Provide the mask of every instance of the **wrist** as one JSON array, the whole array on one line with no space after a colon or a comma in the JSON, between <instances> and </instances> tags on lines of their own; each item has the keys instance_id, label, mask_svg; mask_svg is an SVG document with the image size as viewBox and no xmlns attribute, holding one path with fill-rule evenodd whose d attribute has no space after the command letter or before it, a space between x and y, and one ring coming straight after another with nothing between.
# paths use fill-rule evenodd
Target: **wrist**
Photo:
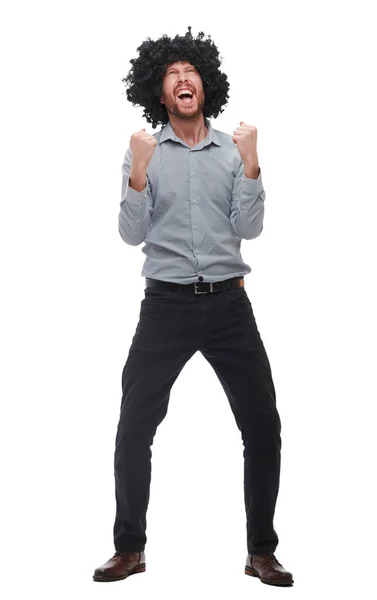
<instances>
[{"instance_id":1,"label":"wrist","mask_svg":"<svg viewBox=\"0 0 377 600\"><path fill-rule=\"evenodd\" d=\"M251 162L249 163L244 163L244 173L246 178L255 179L259 178L258 177L260 172L260 168L258 162Z\"/></svg>"},{"instance_id":2,"label":"wrist","mask_svg":"<svg viewBox=\"0 0 377 600\"><path fill-rule=\"evenodd\" d=\"M145 163L134 161L132 161L131 166L131 172L135 174L142 175L146 174L148 165L145 164Z\"/></svg>"},{"instance_id":3,"label":"wrist","mask_svg":"<svg viewBox=\"0 0 377 600\"><path fill-rule=\"evenodd\" d=\"M140 192L146 188L147 184L147 177L146 173L147 173L146 167L142 167L139 165L132 165L129 175L129 186L136 191Z\"/></svg>"}]
</instances>

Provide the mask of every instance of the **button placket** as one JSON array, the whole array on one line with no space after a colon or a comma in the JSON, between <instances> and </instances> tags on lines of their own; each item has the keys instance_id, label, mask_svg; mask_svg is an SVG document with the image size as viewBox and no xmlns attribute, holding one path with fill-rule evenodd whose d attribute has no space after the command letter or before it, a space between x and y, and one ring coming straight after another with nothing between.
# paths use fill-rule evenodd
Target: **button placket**
<instances>
[{"instance_id":1,"label":"button placket","mask_svg":"<svg viewBox=\"0 0 377 600\"><path fill-rule=\"evenodd\" d=\"M195 177L195 173L193 168L192 167L192 162L193 154L190 150L189 153L189 169L191 182L192 182L190 186L190 200L193 194L192 186L193 184L193 178ZM193 241L194 247L195 249L196 242L195 235L195 231L193 234ZM199 250L193 250L197 258L198 253L199 255ZM198 200L194 199L193 198L192 203L192 204L196 204ZM198 226L194 224L193 228L194 230L198 230ZM191 220L192 218L192 213L191 215Z\"/></svg>"}]
</instances>

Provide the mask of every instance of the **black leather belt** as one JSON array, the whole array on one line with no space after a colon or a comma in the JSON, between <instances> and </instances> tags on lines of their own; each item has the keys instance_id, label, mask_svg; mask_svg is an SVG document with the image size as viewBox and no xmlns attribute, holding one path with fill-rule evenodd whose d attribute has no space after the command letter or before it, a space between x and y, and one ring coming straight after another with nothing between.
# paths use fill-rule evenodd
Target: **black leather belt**
<instances>
[{"instance_id":1,"label":"black leather belt","mask_svg":"<svg viewBox=\"0 0 377 600\"><path fill-rule=\"evenodd\" d=\"M154 287L162 289L167 289L174 290L180 287L182 292L198 294L204 294L213 292L224 291L235 288L244 287L244 277L236 277L224 281L212 282L197 282L190 284L180 284L147 278L146 279L146 287Z\"/></svg>"}]
</instances>

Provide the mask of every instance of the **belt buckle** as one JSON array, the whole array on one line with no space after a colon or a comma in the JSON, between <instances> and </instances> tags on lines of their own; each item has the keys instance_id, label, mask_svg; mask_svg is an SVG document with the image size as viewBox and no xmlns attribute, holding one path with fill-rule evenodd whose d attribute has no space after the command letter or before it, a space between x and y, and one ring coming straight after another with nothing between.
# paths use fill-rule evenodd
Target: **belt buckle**
<instances>
[{"instance_id":1,"label":"belt buckle","mask_svg":"<svg viewBox=\"0 0 377 600\"><path fill-rule=\"evenodd\" d=\"M209 282L210 288L209 292L207 291L198 291L197 287L199 284L200 283L196 282L194 284L194 293L197 294L206 294L213 291L213 283L211 282Z\"/></svg>"}]
</instances>

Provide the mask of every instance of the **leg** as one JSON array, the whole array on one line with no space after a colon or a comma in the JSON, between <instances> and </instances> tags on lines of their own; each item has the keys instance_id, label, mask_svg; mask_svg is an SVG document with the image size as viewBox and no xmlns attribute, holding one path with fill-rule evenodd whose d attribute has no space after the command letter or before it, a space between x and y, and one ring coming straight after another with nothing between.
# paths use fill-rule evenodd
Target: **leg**
<instances>
[{"instance_id":1,"label":"leg","mask_svg":"<svg viewBox=\"0 0 377 600\"><path fill-rule=\"evenodd\" d=\"M241 431L244 447L244 493L247 522L247 543L249 555L274 552L278 544L278 537L273 526L273 520L278 492L280 474L281 424L276 405L275 391L269 361L255 321L253 311L245 290L241 288L222 294L214 316L214 321L216 325L215 334L211 336L202 353L214 369L228 399L238 427Z\"/></svg>"},{"instance_id":2,"label":"leg","mask_svg":"<svg viewBox=\"0 0 377 600\"><path fill-rule=\"evenodd\" d=\"M117 552L140 552L144 550L146 542L146 514L149 501L151 474L151 447L156 430L167 413L171 388L185 364L196 351L192 344L184 343L185 337L179 329L179 317L177 307L173 297L154 292L143 301L139 321L122 375L122 385L123 393L116 439L114 465L116 489L116 514L114 526L114 544Z\"/></svg>"}]
</instances>

